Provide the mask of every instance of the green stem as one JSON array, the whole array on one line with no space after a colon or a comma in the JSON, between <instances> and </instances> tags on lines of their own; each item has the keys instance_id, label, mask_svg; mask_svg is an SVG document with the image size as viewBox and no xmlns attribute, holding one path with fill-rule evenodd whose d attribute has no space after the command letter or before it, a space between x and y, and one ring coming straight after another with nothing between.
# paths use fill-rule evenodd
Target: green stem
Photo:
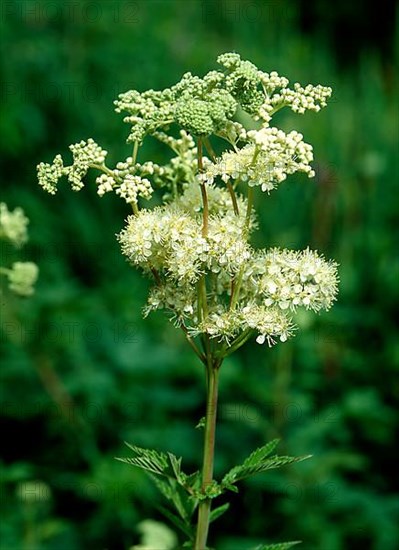
<instances>
[{"instance_id":1,"label":"green stem","mask_svg":"<svg viewBox=\"0 0 399 550\"><path fill-rule=\"evenodd\" d=\"M215 162L216 160L216 154L212 146L208 137L205 137L203 138L204 144L211 158L212 162Z\"/></svg>"},{"instance_id":2,"label":"green stem","mask_svg":"<svg viewBox=\"0 0 399 550\"><path fill-rule=\"evenodd\" d=\"M233 310L238 300L239 294L241 288L244 271L244 266L242 266L236 278L233 282L232 287L232 291L230 299L230 310ZM253 201L254 190L253 187L248 187L247 208L244 229L244 234L245 238L247 238L249 231Z\"/></svg>"},{"instance_id":3,"label":"green stem","mask_svg":"<svg viewBox=\"0 0 399 550\"><path fill-rule=\"evenodd\" d=\"M239 210L236 196L234 190L233 186L231 184L229 180L226 185L231 197L233 206L234 212L236 216L239 216ZM204 140L204 144L211 158L212 162L216 163L216 155L208 138L203 138Z\"/></svg>"},{"instance_id":4,"label":"green stem","mask_svg":"<svg viewBox=\"0 0 399 550\"><path fill-rule=\"evenodd\" d=\"M115 179L115 175L114 172L104 165L93 163L94 164L90 164L90 167L101 171L114 179Z\"/></svg>"},{"instance_id":5,"label":"green stem","mask_svg":"<svg viewBox=\"0 0 399 550\"><path fill-rule=\"evenodd\" d=\"M134 165L136 163L138 151L139 144L138 141L134 141L133 151L132 156L132 165Z\"/></svg>"},{"instance_id":6,"label":"green stem","mask_svg":"<svg viewBox=\"0 0 399 550\"><path fill-rule=\"evenodd\" d=\"M205 183L201 180L200 184L203 206L203 217L202 236L206 239L208 232L208 226L209 210L207 192ZM201 138L198 138L198 144L197 148L198 152L198 170L200 174L204 172L203 165L203 161L202 142Z\"/></svg>"},{"instance_id":7,"label":"green stem","mask_svg":"<svg viewBox=\"0 0 399 550\"><path fill-rule=\"evenodd\" d=\"M217 411L218 391L218 383L220 363L215 361L208 355L207 372L207 406L205 426L204 443L202 474L202 492L205 492L212 482L213 478L215 439ZM194 550L205 550L208 534L210 518L211 504L211 498L206 498L200 502L198 510L198 520Z\"/></svg>"},{"instance_id":8,"label":"green stem","mask_svg":"<svg viewBox=\"0 0 399 550\"><path fill-rule=\"evenodd\" d=\"M253 207L254 189L253 187L249 186L248 185L247 206L246 216L245 223L245 231L247 235L248 233L250 224L252 207Z\"/></svg>"},{"instance_id":9,"label":"green stem","mask_svg":"<svg viewBox=\"0 0 399 550\"><path fill-rule=\"evenodd\" d=\"M236 338L230 345L227 345L223 346L220 352L219 356L224 358L230 355L242 346L248 340L252 333L253 329L246 329L243 333Z\"/></svg>"},{"instance_id":10,"label":"green stem","mask_svg":"<svg viewBox=\"0 0 399 550\"><path fill-rule=\"evenodd\" d=\"M230 194L231 200L232 198L233 209L236 216L239 216L239 210L236 196L234 190L233 186L231 184L229 180L227 183L227 188Z\"/></svg>"},{"instance_id":11,"label":"green stem","mask_svg":"<svg viewBox=\"0 0 399 550\"><path fill-rule=\"evenodd\" d=\"M183 331L190 346L199 358L205 365L206 363L206 358L204 354L199 350L196 344L192 338L191 337L188 331L186 326L183 324L179 325Z\"/></svg>"}]
</instances>

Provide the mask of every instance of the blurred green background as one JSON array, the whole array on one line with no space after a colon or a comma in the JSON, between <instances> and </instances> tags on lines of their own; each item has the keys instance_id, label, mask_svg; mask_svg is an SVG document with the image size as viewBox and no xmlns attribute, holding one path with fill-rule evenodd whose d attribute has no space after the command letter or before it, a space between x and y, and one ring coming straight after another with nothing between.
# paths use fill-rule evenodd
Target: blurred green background
<instances>
[{"instance_id":1,"label":"blurred green background","mask_svg":"<svg viewBox=\"0 0 399 550\"><path fill-rule=\"evenodd\" d=\"M126 453L123 441L170 451L183 456L186 471L199 467L202 435L194 426L203 413L203 372L182 338L161 315L140 318L148 285L121 257L115 238L129 209L115 197L98 198L92 184L77 196L64 183L55 198L44 193L36 183L35 166L60 152L68 157L68 145L91 136L109 151L110 161L124 159L131 150L124 141L129 131L111 105L118 93L130 89L162 88L173 84L188 70L200 75L216 67L216 55L233 49L266 71L275 70L296 82L331 85L335 93L328 107L319 114L296 115L286 110L275 119L284 129L297 128L315 148L316 180L293 177L275 193L257 198L261 229L255 240L260 246L313 247L340 263L340 300L327 315L302 314L297 318L301 329L293 340L270 350L252 343L225 362L222 374L216 470L217 476L271 438L282 437L281 453L315 455L312 460L249 480L232 499L231 511L214 525L210 543L218 550L244 550L260 542L300 539L304 550L394 550L399 547L398 451L394 435L398 428L399 344L393 319L398 307L397 159L398 111L395 99L398 89L394 68L396 16L394 2L363 3L334 2L155 0L120 1L4 0L1 4L1 101L0 114L2 195L11 209L20 204L30 219L30 241L22 256L40 264L40 278L35 296L25 300L3 293L1 329L1 506L0 549L127 549L140 541L137 525L146 517L163 521L155 506L161 499L141 472L112 459ZM139 155L162 162L162 150L149 140Z\"/></svg>"}]
</instances>

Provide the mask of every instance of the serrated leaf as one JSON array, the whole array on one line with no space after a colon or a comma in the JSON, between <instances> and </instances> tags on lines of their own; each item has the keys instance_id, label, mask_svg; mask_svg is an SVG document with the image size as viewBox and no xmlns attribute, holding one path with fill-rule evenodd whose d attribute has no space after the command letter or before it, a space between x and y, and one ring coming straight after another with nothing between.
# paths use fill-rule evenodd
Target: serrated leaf
<instances>
[{"instance_id":1,"label":"serrated leaf","mask_svg":"<svg viewBox=\"0 0 399 550\"><path fill-rule=\"evenodd\" d=\"M245 469L249 469L263 462L274 450L277 446L280 440L278 439L274 439L265 445L257 449L250 454L247 458L242 465L235 467L226 474L224 478L222 483L228 485L230 481L234 481L234 475L235 473Z\"/></svg>"},{"instance_id":2,"label":"serrated leaf","mask_svg":"<svg viewBox=\"0 0 399 550\"><path fill-rule=\"evenodd\" d=\"M148 472L158 474L162 474L168 469L168 456L164 453L153 450L140 448L140 447L130 445L129 442L125 444L134 452L135 456L131 457L116 457L117 460L140 468Z\"/></svg>"},{"instance_id":3,"label":"serrated leaf","mask_svg":"<svg viewBox=\"0 0 399 550\"><path fill-rule=\"evenodd\" d=\"M244 462L243 465L247 465L264 459L270 455L276 448L280 441L279 439L274 439L265 445L259 448L252 452Z\"/></svg>"},{"instance_id":4,"label":"serrated leaf","mask_svg":"<svg viewBox=\"0 0 399 550\"><path fill-rule=\"evenodd\" d=\"M292 547L296 545L301 543L301 541L291 541L293 542L279 543L268 545L261 545L257 546L254 550L287 550Z\"/></svg>"},{"instance_id":5,"label":"serrated leaf","mask_svg":"<svg viewBox=\"0 0 399 550\"><path fill-rule=\"evenodd\" d=\"M188 475L181 471L181 467L182 457L179 458L169 452L165 453L153 450L140 448L126 443L127 446L133 451L135 456L131 457L115 458L124 463L138 467L151 474L156 474L175 479L188 493L193 494L196 489L198 484L199 472Z\"/></svg>"},{"instance_id":6,"label":"serrated leaf","mask_svg":"<svg viewBox=\"0 0 399 550\"><path fill-rule=\"evenodd\" d=\"M187 476L184 475L184 481L182 477L181 466L182 457L178 458L174 455L172 453L168 452L168 456L175 476L177 481L181 483L183 483Z\"/></svg>"},{"instance_id":7,"label":"serrated leaf","mask_svg":"<svg viewBox=\"0 0 399 550\"><path fill-rule=\"evenodd\" d=\"M246 459L242 465L232 468L224 477L221 484L226 488L231 489L231 486L238 481L255 474L263 472L270 469L274 469L285 465L301 461L311 457L311 455L296 457L280 456L276 455L270 458L267 458L277 445L279 440L274 440L266 445L256 450Z\"/></svg>"},{"instance_id":8,"label":"serrated leaf","mask_svg":"<svg viewBox=\"0 0 399 550\"><path fill-rule=\"evenodd\" d=\"M231 504L227 503L225 504L220 506L210 511L210 520L208 521L212 522L219 518L219 517L229 509L230 505Z\"/></svg>"}]
</instances>

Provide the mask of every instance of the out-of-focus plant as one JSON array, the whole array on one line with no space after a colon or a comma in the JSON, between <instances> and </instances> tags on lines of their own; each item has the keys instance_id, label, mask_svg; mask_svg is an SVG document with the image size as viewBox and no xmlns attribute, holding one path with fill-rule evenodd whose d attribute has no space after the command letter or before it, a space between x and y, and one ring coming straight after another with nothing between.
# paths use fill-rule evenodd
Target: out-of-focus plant
<instances>
[{"instance_id":1,"label":"out-of-focus plant","mask_svg":"<svg viewBox=\"0 0 399 550\"><path fill-rule=\"evenodd\" d=\"M11 212L6 204L2 202L0 205L0 239L14 248L19 249L27 242L28 238L27 228L29 221L22 209L18 207ZM0 273L7 278L9 290L21 296L31 296L34 292L34 285L37 280L39 271L37 265L32 262L26 262L16 261L9 265L0 265Z\"/></svg>"},{"instance_id":2,"label":"out-of-focus plant","mask_svg":"<svg viewBox=\"0 0 399 550\"><path fill-rule=\"evenodd\" d=\"M226 53L217 58L224 70L208 72L202 79L187 72L176 85L161 91L130 91L120 95L115 103L117 112L126 112L125 120L132 128L128 140L133 146L132 155L112 168L105 164L106 152L92 138L70 146L74 161L68 166L58 154L52 164L40 163L38 167L39 184L49 193L55 194L59 178L66 175L74 191L83 189L83 179L91 167L100 171L96 183L99 196L113 191L131 205L133 213L118 236L123 254L154 282L144 312L162 309L183 333L193 351L204 365L207 385L206 415L198 424L205 429L202 470L188 475L182 471L181 459L172 454L129 445L134 456L119 459L147 471L175 510L164 509L165 516L187 537L186 546L198 550L206 549L209 524L228 510L228 502L214 509L213 500L229 490L237 493L237 483L252 475L302 460L308 456L292 457L273 454L279 440L274 440L256 450L240 465L234 467L218 482L213 477L219 375L223 361L254 336L259 344L285 342L295 330L292 317L299 307L317 311L330 308L337 294L337 266L309 248L301 252L282 249L258 250L251 245L249 238L258 225L253 206L256 187L269 194L291 174L301 172L312 178L312 148L296 130L286 133L270 124L272 116L285 106L300 114L308 110L318 112L332 93L329 87L295 84L291 89L287 79L274 72L266 73L234 53ZM138 162L138 150L147 136L152 136L170 148L173 156L167 164L160 165L150 161ZM238 122L235 117L240 110L253 118L252 130ZM227 149L217 158L209 138L227 144ZM158 189L162 205L144 208L141 200L151 200ZM297 543L293 542L259 547L285 549Z\"/></svg>"}]
</instances>

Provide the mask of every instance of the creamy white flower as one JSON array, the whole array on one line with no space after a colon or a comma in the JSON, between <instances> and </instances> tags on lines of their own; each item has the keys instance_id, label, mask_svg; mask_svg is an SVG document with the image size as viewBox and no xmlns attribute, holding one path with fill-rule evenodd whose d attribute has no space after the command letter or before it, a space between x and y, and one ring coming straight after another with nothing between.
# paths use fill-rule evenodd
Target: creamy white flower
<instances>
[{"instance_id":1,"label":"creamy white flower","mask_svg":"<svg viewBox=\"0 0 399 550\"><path fill-rule=\"evenodd\" d=\"M22 209L18 207L11 211L10 211L5 203L0 203L0 238L7 239L16 247L21 247L28 239L27 228L29 221Z\"/></svg>"},{"instance_id":2,"label":"creamy white flower","mask_svg":"<svg viewBox=\"0 0 399 550\"><path fill-rule=\"evenodd\" d=\"M336 298L338 281L337 264L331 261L327 261L316 252L308 249L304 251L294 251L273 249L267 252L260 251L252 258L252 262L245 275L251 292L257 292L266 306L276 306L283 310L289 309L293 311L300 306L317 311L321 309L328 310Z\"/></svg>"},{"instance_id":3,"label":"creamy white flower","mask_svg":"<svg viewBox=\"0 0 399 550\"><path fill-rule=\"evenodd\" d=\"M274 127L263 127L262 129L249 131L246 136L251 143L236 152L227 152L214 164L207 164L203 177L208 183L212 183L217 175L225 182L235 178L244 182L251 186L260 186L263 191L270 191L287 178L287 176L296 172L303 172L312 178L315 174L310 164L313 159L313 150L311 145L304 142L302 134L292 131L288 134Z\"/></svg>"},{"instance_id":4,"label":"creamy white flower","mask_svg":"<svg viewBox=\"0 0 399 550\"><path fill-rule=\"evenodd\" d=\"M97 191L98 196L102 196L106 193L111 192L114 188L116 184L114 178L106 174L101 174L100 176L96 178L96 182L98 186Z\"/></svg>"},{"instance_id":5,"label":"creamy white flower","mask_svg":"<svg viewBox=\"0 0 399 550\"><path fill-rule=\"evenodd\" d=\"M34 290L34 285L38 277L39 271L37 265L31 262L14 262L7 274L9 283L10 290L22 296L29 296L33 294Z\"/></svg>"},{"instance_id":6,"label":"creamy white flower","mask_svg":"<svg viewBox=\"0 0 399 550\"><path fill-rule=\"evenodd\" d=\"M139 176L135 176L127 174L120 185L116 189L116 194L124 198L127 203L133 203L137 204L139 195L140 196L146 199L150 199L153 192L153 189L149 180L145 178Z\"/></svg>"}]
</instances>

